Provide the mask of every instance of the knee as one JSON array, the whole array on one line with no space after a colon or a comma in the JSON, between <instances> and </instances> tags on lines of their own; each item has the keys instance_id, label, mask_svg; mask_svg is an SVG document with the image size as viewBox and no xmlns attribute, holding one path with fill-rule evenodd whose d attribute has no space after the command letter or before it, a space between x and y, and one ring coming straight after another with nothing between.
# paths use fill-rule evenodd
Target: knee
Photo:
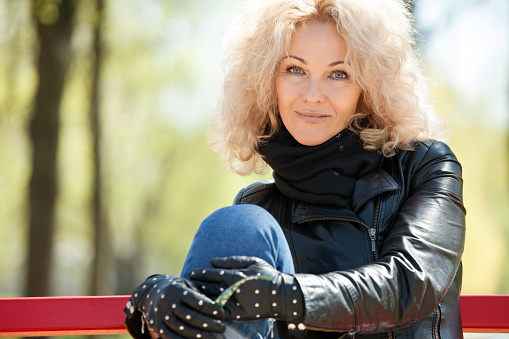
<instances>
[{"instance_id":1,"label":"knee","mask_svg":"<svg viewBox=\"0 0 509 339\"><path fill-rule=\"evenodd\" d=\"M199 228L205 228L209 230L219 231L222 233L226 232L239 233L244 237L245 237L254 232L255 233L263 232L275 227L280 228L277 222L271 214L261 207L254 205L244 204L225 207L215 211L204 220Z\"/></svg>"},{"instance_id":2,"label":"knee","mask_svg":"<svg viewBox=\"0 0 509 339\"><path fill-rule=\"evenodd\" d=\"M186 263L184 273L195 267L207 267L210 257L221 257L235 255L256 256L266 261L271 265L284 272L289 273L294 272L289 248L282 229L274 217L264 209L257 205L236 205L220 209L214 212L203 221L195 235Z\"/></svg>"}]
</instances>

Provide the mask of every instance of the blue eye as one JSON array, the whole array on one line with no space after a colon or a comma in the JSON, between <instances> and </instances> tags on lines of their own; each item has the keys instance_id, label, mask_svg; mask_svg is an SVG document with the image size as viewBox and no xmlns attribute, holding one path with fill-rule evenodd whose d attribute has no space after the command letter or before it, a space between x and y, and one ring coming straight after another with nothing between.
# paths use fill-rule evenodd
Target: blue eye
<instances>
[{"instance_id":1,"label":"blue eye","mask_svg":"<svg viewBox=\"0 0 509 339\"><path fill-rule=\"evenodd\" d=\"M295 66L291 66L286 69L286 71L292 74L299 75L303 74L303 70L300 68Z\"/></svg>"},{"instance_id":2,"label":"blue eye","mask_svg":"<svg viewBox=\"0 0 509 339\"><path fill-rule=\"evenodd\" d=\"M348 78L348 76L346 72L344 71L336 71L332 73L331 76L334 79L344 79Z\"/></svg>"}]
</instances>

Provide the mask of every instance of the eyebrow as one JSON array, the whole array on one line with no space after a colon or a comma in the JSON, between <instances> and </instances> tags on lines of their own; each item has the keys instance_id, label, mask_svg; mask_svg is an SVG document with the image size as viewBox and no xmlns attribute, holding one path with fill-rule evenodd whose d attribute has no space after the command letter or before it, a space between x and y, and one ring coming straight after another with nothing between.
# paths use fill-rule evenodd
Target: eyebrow
<instances>
[{"instance_id":1,"label":"eyebrow","mask_svg":"<svg viewBox=\"0 0 509 339\"><path fill-rule=\"evenodd\" d=\"M300 61L301 62L307 65L307 62L303 59L299 57L291 55L289 55L285 58L293 58ZM328 67L332 67L337 65L340 64L344 64L344 61L335 61L337 62L332 62L332 63L328 65Z\"/></svg>"}]
</instances>

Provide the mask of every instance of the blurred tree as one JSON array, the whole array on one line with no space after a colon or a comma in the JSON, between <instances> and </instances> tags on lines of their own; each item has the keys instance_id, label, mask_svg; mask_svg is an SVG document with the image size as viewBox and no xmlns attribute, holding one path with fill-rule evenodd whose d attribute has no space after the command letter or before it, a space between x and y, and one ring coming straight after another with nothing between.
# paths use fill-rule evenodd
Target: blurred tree
<instances>
[{"instance_id":1,"label":"blurred tree","mask_svg":"<svg viewBox=\"0 0 509 339\"><path fill-rule=\"evenodd\" d=\"M105 215L105 211L102 187L101 135L100 92L100 83L103 60L103 44L102 35L104 16L104 0L94 0L94 12L95 20L93 20L92 63L91 99L89 112L90 128L93 146L92 163L93 161L92 178L93 176L92 188L93 194L91 203L92 205L92 216L94 235L94 251L93 255L90 294L95 295L113 294L113 287L109 285L112 280L108 278L108 274L111 274L111 264L112 254L111 237Z\"/></svg>"},{"instance_id":2,"label":"blurred tree","mask_svg":"<svg viewBox=\"0 0 509 339\"><path fill-rule=\"evenodd\" d=\"M39 42L37 71L39 81L36 91L33 109L29 124L32 153L32 171L29 186L29 234L26 296L44 296L50 294L50 283L54 227L55 201L58 191L56 171L57 157L57 150L59 138L60 106L67 72L71 57L71 36L77 1L71 0L64 1L38 0L33 3L33 14L36 20L36 29Z\"/></svg>"}]
</instances>

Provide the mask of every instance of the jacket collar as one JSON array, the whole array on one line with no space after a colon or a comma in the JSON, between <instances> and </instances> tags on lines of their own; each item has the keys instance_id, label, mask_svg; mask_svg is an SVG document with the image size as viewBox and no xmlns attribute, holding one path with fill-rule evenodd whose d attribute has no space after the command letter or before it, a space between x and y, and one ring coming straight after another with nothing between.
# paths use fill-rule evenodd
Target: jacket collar
<instances>
[{"instance_id":1,"label":"jacket collar","mask_svg":"<svg viewBox=\"0 0 509 339\"><path fill-rule=\"evenodd\" d=\"M297 205L292 219L294 223L300 223L312 220L337 219L342 219L359 220L356 214L367 201L380 194L401 189L399 184L382 168L379 167L374 170L364 175L357 181L352 199L352 206L353 210L342 209L332 206L312 204L300 201Z\"/></svg>"},{"instance_id":2,"label":"jacket collar","mask_svg":"<svg viewBox=\"0 0 509 339\"><path fill-rule=\"evenodd\" d=\"M401 188L391 176L386 171L379 167L374 170L364 175L357 181L352 200L352 206L355 212L356 212L370 199L382 193L392 191L398 190Z\"/></svg>"}]
</instances>

